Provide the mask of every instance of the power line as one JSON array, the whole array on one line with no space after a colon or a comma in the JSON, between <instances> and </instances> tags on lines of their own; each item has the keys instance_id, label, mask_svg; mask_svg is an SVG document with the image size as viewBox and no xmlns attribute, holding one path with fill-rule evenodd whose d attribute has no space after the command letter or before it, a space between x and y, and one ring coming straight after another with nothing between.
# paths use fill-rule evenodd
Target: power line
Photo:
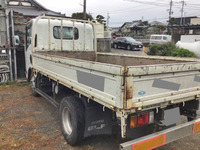
<instances>
[{"instance_id":1,"label":"power line","mask_svg":"<svg viewBox=\"0 0 200 150\"><path fill-rule=\"evenodd\" d=\"M122 12L126 11L133 10L137 11L137 9L135 9L132 7L128 7L128 8L116 10L109 11L109 13L113 13ZM103 13L107 13L107 11L103 11L105 12L98 12L96 13L102 14ZM135 8L137 8L144 7L144 5L140 5ZM145 8L143 8L143 9L144 9ZM139 10L140 10L140 9L139 8Z\"/></svg>"},{"instance_id":2,"label":"power line","mask_svg":"<svg viewBox=\"0 0 200 150\"><path fill-rule=\"evenodd\" d=\"M152 2L146 1L132 0L124 0L127 1L138 3L151 5L155 6L164 7L169 7L165 4L167 3L162 3L154 2L150 1Z\"/></svg>"},{"instance_id":3,"label":"power line","mask_svg":"<svg viewBox=\"0 0 200 150\"><path fill-rule=\"evenodd\" d=\"M167 3L160 3L156 2L156 3L152 1L150 2L149 0L148 2L146 1L130 0L125 0L128 1L144 4L151 5L159 7L168 7ZM148 8L144 8L135 10L133 7L129 7L129 8L122 9L109 11L110 14L122 13L127 12L130 10L134 11L145 10L150 9ZM180 3L181 2L173 2L171 3L170 1L170 6L173 6L174 9L179 9L181 8ZM192 7L193 9L197 9L199 8L200 10L200 7L196 6L197 7L187 6L189 5L185 6L185 9L190 9L187 7ZM98 13L103 14L101 13L107 14L107 11L103 12L97 12L96 14ZM144 5L140 5L135 8L144 7ZM170 13L172 17L173 12L171 8L171 14L169 11L169 15ZM175 4L176 3L178 4Z\"/></svg>"}]
</instances>

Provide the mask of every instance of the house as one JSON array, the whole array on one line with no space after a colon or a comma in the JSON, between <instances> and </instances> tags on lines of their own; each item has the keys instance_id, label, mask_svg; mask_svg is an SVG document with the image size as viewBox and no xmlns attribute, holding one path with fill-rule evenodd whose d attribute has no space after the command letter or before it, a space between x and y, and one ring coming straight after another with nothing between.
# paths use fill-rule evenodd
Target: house
<instances>
[{"instance_id":1,"label":"house","mask_svg":"<svg viewBox=\"0 0 200 150\"><path fill-rule=\"evenodd\" d=\"M148 35L155 34L164 34L166 31L166 27L167 27L164 23L157 21L152 21L154 22L150 22L149 25L148 30L147 28L147 33Z\"/></svg>"},{"instance_id":2,"label":"house","mask_svg":"<svg viewBox=\"0 0 200 150\"><path fill-rule=\"evenodd\" d=\"M197 18L197 16L191 16L189 17L184 17L180 18L182 17L176 18L171 18L170 23L172 25L185 25L190 24L192 19Z\"/></svg>"},{"instance_id":3,"label":"house","mask_svg":"<svg viewBox=\"0 0 200 150\"><path fill-rule=\"evenodd\" d=\"M189 34L200 35L200 27L199 29L200 23L200 18L193 18L192 17L191 22L190 24L197 27L192 29L189 31Z\"/></svg>"},{"instance_id":4,"label":"house","mask_svg":"<svg viewBox=\"0 0 200 150\"><path fill-rule=\"evenodd\" d=\"M147 25L146 25L141 21L143 20L138 20L130 22L126 22L120 27L120 31L125 34L128 34L139 35L143 34L143 29L145 29L149 26Z\"/></svg>"},{"instance_id":5,"label":"house","mask_svg":"<svg viewBox=\"0 0 200 150\"><path fill-rule=\"evenodd\" d=\"M40 15L45 14L53 16L56 16L65 17L65 15L57 12L55 12L46 8L40 4L35 0L0 0L0 20L1 24L0 29L0 45L6 45L8 50L11 52L9 52L10 64L10 76L11 80L17 80L18 77L24 77L25 68L25 64L24 47L26 22ZM18 39L18 45L15 45L14 38L16 35Z\"/></svg>"},{"instance_id":6,"label":"house","mask_svg":"<svg viewBox=\"0 0 200 150\"><path fill-rule=\"evenodd\" d=\"M122 32L126 33L131 31L130 28L130 24L131 26L132 22L125 22L120 28L120 32Z\"/></svg>"},{"instance_id":7,"label":"house","mask_svg":"<svg viewBox=\"0 0 200 150\"><path fill-rule=\"evenodd\" d=\"M157 21L152 21L154 22L150 22L149 24L151 27L156 26L165 26L165 24L161 22Z\"/></svg>"},{"instance_id":8,"label":"house","mask_svg":"<svg viewBox=\"0 0 200 150\"><path fill-rule=\"evenodd\" d=\"M180 20L180 18L174 18L174 19L172 18L174 22L173 23L170 27L172 30L172 39L175 43L179 41L180 41L181 37L181 35L200 35L200 18L195 17L197 16L193 16L191 17L186 17L181 20L183 20L183 24L178 23ZM172 20L169 22L172 23Z\"/></svg>"},{"instance_id":9,"label":"house","mask_svg":"<svg viewBox=\"0 0 200 150\"><path fill-rule=\"evenodd\" d=\"M119 33L120 29L120 27L111 27L111 31L112 35L114 33Z\"/></svg>"}]
</instances>

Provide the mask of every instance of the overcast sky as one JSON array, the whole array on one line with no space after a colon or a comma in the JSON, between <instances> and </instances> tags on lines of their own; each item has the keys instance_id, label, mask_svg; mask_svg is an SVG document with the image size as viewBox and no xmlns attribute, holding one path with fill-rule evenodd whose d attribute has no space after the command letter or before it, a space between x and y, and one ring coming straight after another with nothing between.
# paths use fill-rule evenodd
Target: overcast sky
<instances>
[{"instance_id":1,"label":"overcast sky","mask_svg":"<svg viewBox=\"0 0 200 150\"><path fill-rule=\"evenodd\" d=\"M156 21L166 22L166 21L169 17L169 13L168 11L170 7L169 2L170 4L170 0L115 0L87 0L87 13L90 13L95 19L98 14L104 15L105 19L107 19L108 12L110 17L109 22L109 26L113 27L117 27L121 26L124 22L130 22L134 20L147 20L150 22L157 20ZM46 0L37 0L38 2L47 8L52 10L54 11L61 12L66 14L66 16L70 16L74 12L82 12L83 10L83 0L52 0L54 1ZM184 11L184 16L200 16L200 0L185 0ZM172 17L180 17L181 15L182 0L173 0L173 8L172 6L173 13Z\"/></svg>"}]
</instances>

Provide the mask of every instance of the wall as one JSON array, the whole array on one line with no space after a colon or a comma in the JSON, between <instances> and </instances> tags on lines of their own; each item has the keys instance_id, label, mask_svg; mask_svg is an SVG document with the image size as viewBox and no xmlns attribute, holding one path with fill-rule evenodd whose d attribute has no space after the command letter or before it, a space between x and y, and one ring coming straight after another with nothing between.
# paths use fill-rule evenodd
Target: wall
<instances>
[{"instance_id":1,"label":"wall","mask_svg":"<svg viewBox=\"0 0 200 150\"><path fill-rule=\"evenodd\" d=\"M191 23L192 25L196 25L200 24L200 18L193 18L192 20L191 18Z\"/></svg>"},{"instance_id":2,"label":"wall","mask_svg":"<svg viewBox=\"0 0 200 150\"><path fill-rule=\"evenodd\" d=\"M181 42L188 43L192 43L200 40L200 35L181 35Z\"/></svg>"},{"instance_id":3,"label":"wall","mask_svg":"<svg viewBox=\"0 0 200 150\"><path fill-rule=\"evenodd\" d=\"M6 43L6 20L5 16L4 7L5 5L3 0L0 0L0 44L1 46L6 45L7 41Z\"/></svg>"}]
</instances>

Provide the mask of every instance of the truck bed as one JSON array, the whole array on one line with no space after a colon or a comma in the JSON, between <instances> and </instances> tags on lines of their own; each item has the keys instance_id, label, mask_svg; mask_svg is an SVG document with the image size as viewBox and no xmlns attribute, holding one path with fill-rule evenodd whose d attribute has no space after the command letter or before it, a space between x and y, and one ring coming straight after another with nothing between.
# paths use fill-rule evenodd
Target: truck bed
<instances>
[{"instance_id":1,"label":"truck bed","mask_svg":"<svg viewBox=\"0 0 200 150\"><path fill-rule=\"evenodd\" d=\"M149 109L151 108L194 99L194 97L200 95L200 65L199 60L195 59L178 58L170 57L159 57L124 55L104 53L84 52L68 52L64 51L60 52L48 51L43 52L39 52L33 53L33 68L54 80L96 101L101 104L114 110L117 109Z\"/></svg>"},{"instance_id":2,"label":"truck bed","mask_svg":"<svg viewBox=\"0 0 200 150\"><path fill-rule=\"evenodd\" d=\"M174 58L166 58L164 59L156 57L142 57L126 55L108 55L108 53L97 53L97 55L96 56L95 52L80 52L62 51L41 51L36 53L46 55L58 56L72 58L90 61L93 61L102 63L118 65L123 66L133 66L148 65L165 64L178 63L182 63L187 62L183 59L180 59L174 60Z\"/></svg>"}]
</instances>

